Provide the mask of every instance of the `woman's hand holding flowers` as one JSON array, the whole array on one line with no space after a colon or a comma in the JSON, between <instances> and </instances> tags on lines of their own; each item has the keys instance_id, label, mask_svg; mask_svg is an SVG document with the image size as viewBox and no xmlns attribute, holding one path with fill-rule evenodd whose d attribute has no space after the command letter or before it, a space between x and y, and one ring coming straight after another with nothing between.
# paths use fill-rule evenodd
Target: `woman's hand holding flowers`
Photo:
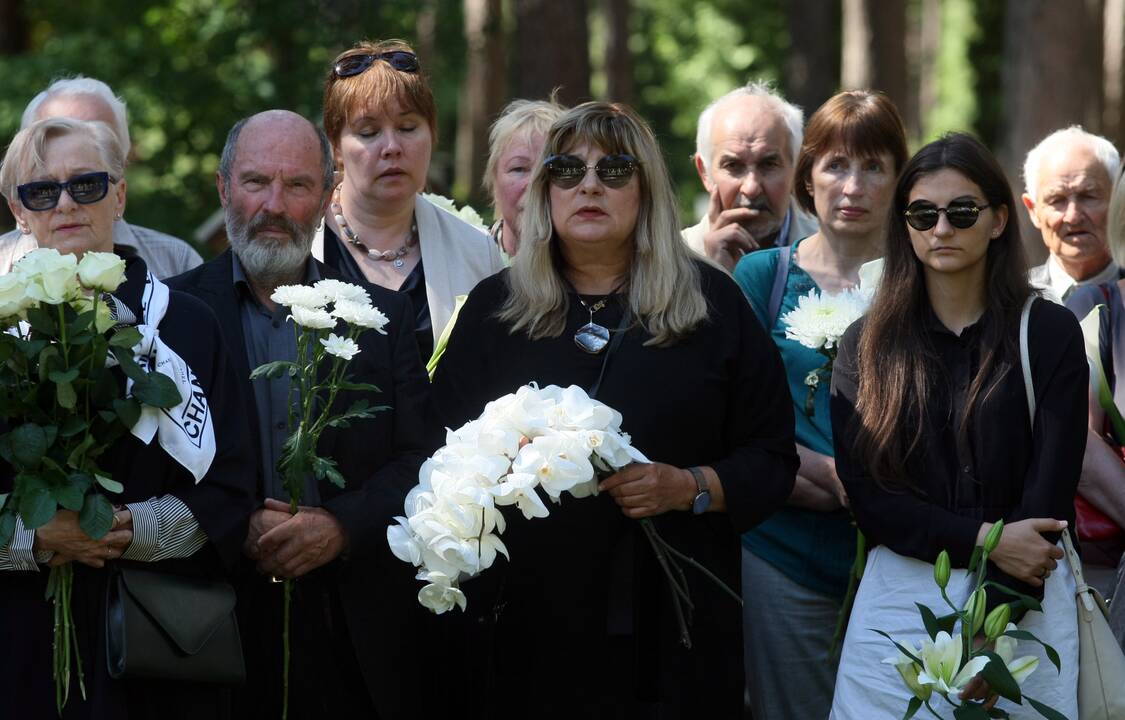
<instances>
[{"instance_id":1,"label":"woman's hand holding flowers","mask_svg":"<svg viewBox=\"0 0 1125 720\"><path fill-rule=\"evenodd\" d=\"M119 558L132 542L133 536L130 518L126 528L113 529L100 539L91 539L79 526L78 513L61 508L50 521L36 530L35 550L53 552L52 565L62 564L69 561L77 561L92 567L99 568L104 567L105 561ZM127 515L129 511L120 511Z\"/></svg>"},{"instance_id":2,"label":"woman's hand holding flowers","mask_svg":"<svg viewBox=\"0 0 1125 720\"><path fill-rule=\"evenodd\" d=\"M599 490L609 492L627 517L636 519L658 515L674 510L690 510L694 499L698 493L697 485L690 471L662 463L633 463L602 481L599 485ZM712 496L711 509L719 509L715 503L720 502L721 490L713 471L708 468L703 469Z\"/></svg>"},{"instance_id":3,"label":"woman's hand holding flowers","mask_svg":"<svg viewBox=\"0 0 1125 720\"><path fill-rule=\"evenodd\" d=\"M990 560L1005 573L1034 587L1042 587L1045 578L1057 567L1057 561L1063 557L1063 551L1041 536L1047 532L1061 532L1068 524L1064 521L1048 518L1030 518L1005 525L999 543L990 555ZM983 523L979 532L977 544L981 544L991 528L992 523Z\"/></svg>"}]
</instances>

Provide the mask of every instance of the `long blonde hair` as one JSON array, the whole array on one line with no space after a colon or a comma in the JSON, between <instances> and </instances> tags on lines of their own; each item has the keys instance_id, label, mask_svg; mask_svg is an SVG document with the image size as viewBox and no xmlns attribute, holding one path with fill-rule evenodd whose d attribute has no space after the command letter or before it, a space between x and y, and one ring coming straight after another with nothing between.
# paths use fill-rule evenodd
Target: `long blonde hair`
<instances>
[{"instance_id":1,"label":"long blonde hair","mask_svg":"<svg viewBox=\"0 0 1125 720\"><path fill-rule=\"evenodd\" d=\"M691 332L708 317L707 303L701 288L700 272L693 254L680 237L676 200L668 173L655 138L646 123L627 107L617 103L589 102L569 110L552 125L547 138L544 157L560 153L586 142L608 154L621 153L634 156L639 162L640 201L633 241L634 253L629 276L628 302L633 317L651 336L645 345L670 346ZM559 336L565 328L569 302L557 237L551 218L550 191L546 170L541 163L536 167L526 193L526 202L520 228L521 246L509 273L510 294L498 313L499 319L510 324L512 333L523 331L532 339Z\"/></svg>"}]
</instances>

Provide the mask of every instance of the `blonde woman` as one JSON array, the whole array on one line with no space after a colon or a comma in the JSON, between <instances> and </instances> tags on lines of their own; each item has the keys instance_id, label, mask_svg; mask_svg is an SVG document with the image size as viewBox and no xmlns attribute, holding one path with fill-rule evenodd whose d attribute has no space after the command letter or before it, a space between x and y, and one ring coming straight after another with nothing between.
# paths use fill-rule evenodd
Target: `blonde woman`
<instances>
[{"instance_id":1,"label":"blonde woman","mask_svg":"<svg viewBox=\"0 0 1125 720\"><path fill-rule=\"evenodd\" d=\"M493 717L513 717L532 705L546 717L587 717L611 710L629 717L738 717L743 695L741 614L737 604L699 576L689 577L694 606L691 650L680 644L668 586L635 519L652 517L665 539L709 568L730 587L739 586L739 534L779 508L792 490L796 465L791 407L780 359L730 277L693 255L679 238L674 194L657 144L648 126L622 104L586 103L563 114L546 135L545 161L536 167L526 194L520 250L511 269L479 284L465 303L433 385L434 428L457 426L480 414L486 402L529 382L582 386L621 413L634 443L654 462L634 465L602 481L599 496L552 507L550 516L529 526L521 515L509 516L505 542L514 550L512 563L475 582L469 645L493 649L473 666L485 675L482 688L503 681L504 692L482 693L479 711ZM542 699L542 680L551 677L571 677L566 693Z\"/></svg>"}]
</instances>

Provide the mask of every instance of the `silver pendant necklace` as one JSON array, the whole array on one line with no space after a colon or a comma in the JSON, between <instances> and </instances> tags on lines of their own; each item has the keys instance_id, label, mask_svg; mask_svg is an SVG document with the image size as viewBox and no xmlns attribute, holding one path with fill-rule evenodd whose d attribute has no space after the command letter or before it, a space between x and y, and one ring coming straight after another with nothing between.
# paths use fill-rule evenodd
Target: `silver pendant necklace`
<instances>
[{"instance_id":1,"label":"silver pendant necklace","mask_svg":"<svg viewBox=\"0 0 1125 720\"><path fill-rule=\"evenodd\" d=\"M418 242L418 236L416 219L412 219L410 230L405 242L397 249L384 251L368 247L349 226L343 214L340 192L340 185L334 191L330 209L339 228L345 240L366 252L368 258L373 260L391 262L395 268L401 269L405 264L404 258Z\"/></svg>"},{"instance_id":2,"label":"silver pendant necklace","mask_svg":"<svg viewBox=\"0 0 1125 720\"><path fill-rule=\"evenodd\" d=\"M584 351L591 354L598 354L608 345L610 338L610 332L606 327L594 322L593 317L596 312L604 308L610 299L624 286L626 281L622 281L620 284L599 300L591 305L587 304L576 290L576 296L581 306L588 311L589 321L577 330L574 337L575 344Z\"/></svg>"}]
</instances>

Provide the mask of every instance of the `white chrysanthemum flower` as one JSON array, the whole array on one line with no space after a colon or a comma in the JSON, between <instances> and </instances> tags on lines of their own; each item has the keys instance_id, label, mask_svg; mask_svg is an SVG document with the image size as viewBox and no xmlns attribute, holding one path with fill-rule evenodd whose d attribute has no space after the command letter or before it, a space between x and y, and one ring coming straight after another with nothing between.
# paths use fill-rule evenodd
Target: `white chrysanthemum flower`
<instances>
[{"instance_id":1,"label":"white chrysanthemum flower","mask_svg":"<svg viewBox=\"0 0 1125 720\"><path fill-rule=\"evenodd\" d=\"M388 318L380 311L368 303L361 303L343 299L336 302L332 312L333 316L352 325L374 329L382 334L387 334L384 328L388 322Z\"/></svg>"},{"instance_id":2,"label":"white chrysanthemum flower","mask_svg":"<svg viewBox=\"0 0 1125 720\"><path fill-rule=\"evenodd\" d=\"M291 313L290 317L299 325L303 327L317 329L324 329L335 328L336 322L330 313L322 308L308 307L300 304L290 306Z\"/></svg>"},{"instance_id":3,"label":"white chrysanthemum flower","mask_svg":"<svg viewBox=\"0 0 1125 720\"><path fill-rule=\"evenodd\" d=\"M294 309L298 307L309 309L323 309L330 299L324 293L312 286L298 285L278 286L269 298L277 304Z\"/></svg>"},{"instance_id":4,"label":"white chrysanthemum flower","mask_svg":"<svg viewBox=\"0 0 1125 720\"><path fill-rule=\"evenodd\" d=\"M333 279L324 279L314 283L313 288L319 292L330 301L336 303L343 301L365 304L370 304L370 300L365 290L360 286Z\"/></svg>"},{"instance_id":5,"label":"white chrysanthemum flower","mask_svg":"<svg viewBox=\"0 0 1125 720\"><path fill-rule=\"evenodd\" d=\"M324 346L327 352L348 362L361 351L358 345L353 339L341 337L333 333L326 338L320 339L320 343Z\"/></svg>"},{"instance_id":6,"label":"white chrysanthemum flower","mask_svg":"<svg viewBox=\"0 0 1125 720\"><path fill-rule=\"evenodd\" d=\"M814 350L831 350L836 346L847 328L866 312L869 302L868 296L864 292L854 289L847 289L835 295L813 291L799 298L797 307L780 318L786 326L786 337Z\"/></svg>"}]
</instances>

